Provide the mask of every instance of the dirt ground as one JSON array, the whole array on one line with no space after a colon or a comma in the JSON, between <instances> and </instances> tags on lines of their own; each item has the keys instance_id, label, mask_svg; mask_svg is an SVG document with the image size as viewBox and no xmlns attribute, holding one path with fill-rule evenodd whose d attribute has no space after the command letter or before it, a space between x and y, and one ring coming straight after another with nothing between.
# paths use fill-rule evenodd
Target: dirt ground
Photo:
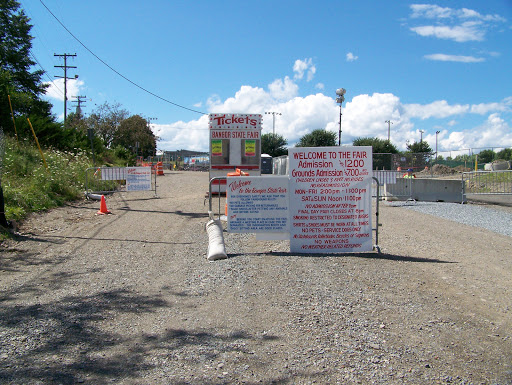
<instances>
[{"instance_id":1,"label":"dirt ground","mask_svg":"<svg viewBox=\"0 0 512 385\"><path fill-rule=\"evenodd\" d=\"M253 235L224 234L229 259L210 263L206 259L208 240L204 230L208 206L203 199L208 187L208 172L167 172L158 179L158 198L151 192L117 193L107 197L107 206L113 215L97 215L99 201L81 201L28 219L13 240L3 242L0 248L0 384L74 384L78 383L155 384L385 384L512 384L512 238L398 207L380 205L379 252L332 255L291 255L287 241L257 241Z\"/></svg>"}]
</instances>

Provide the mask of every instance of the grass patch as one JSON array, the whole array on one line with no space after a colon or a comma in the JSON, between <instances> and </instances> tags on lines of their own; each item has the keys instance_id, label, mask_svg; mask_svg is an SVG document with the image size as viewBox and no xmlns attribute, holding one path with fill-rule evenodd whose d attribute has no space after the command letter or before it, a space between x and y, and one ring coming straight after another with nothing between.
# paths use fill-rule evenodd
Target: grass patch
<instances>
[{"instance_id":1,"label":"grass patch","mask_svg":"<svg viewBox=\"0 0 512 385\"><path fill-rule=\"evenodd\" d=\"M1 181L4 193L6 218L10 220L14 219L18 221L26 217L28 213L42 211L63 205L65 202L79 199L83 197L85 175L85 171L88 167L92 167L92 163L86 154L78 150L74 153L48 149L42 151L48 167L46 168L38 149L31 144L24 142L17 143L12 137L4 136L5 152L1 166L2 170Z\"/></svg>"}]
</instances>

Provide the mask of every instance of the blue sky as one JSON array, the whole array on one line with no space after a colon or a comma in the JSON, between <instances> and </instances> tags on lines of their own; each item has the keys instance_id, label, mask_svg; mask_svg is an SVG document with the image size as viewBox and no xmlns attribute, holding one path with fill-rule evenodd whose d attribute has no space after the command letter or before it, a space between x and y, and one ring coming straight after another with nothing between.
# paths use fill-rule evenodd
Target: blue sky
<instances>
[{"instance_id":1,"label":"blue sky","mask_svg":"<svg viewBox=\"0 0 512 385\"><path fill-rule=\"evenodd\" d=\"M69 70L68 76L80 75L78 79L68 81L68 99L78 95L88 96L83 112L89 113L104 102L119 103L131 113L151 119L151 127L160 138L158 148L162 150L188 149L208 152L207 113L264 113L263 133L273 132L272 116L264 112L276 112L275 132L287 139L291 147L305 134L319 128L339 132L339 106L335 101L337 87L347 89L342 109L342 144L351 144L355 138L369 136L387 139L389 119L391 141L401 150L408 143L426 139L434 150L438 131L438 153L451 156L485 148L512 147L512 0L470 1L301 1L125 1L21 0L21 4L33 25L33 55L48 75L44 80L53 81L47 95L60 119L63 115L63 83L53 76L63 76L62 69L53 67L64 63L53 54L78 54L67 63L78 68Z\"/></svg>"}]
</instances>

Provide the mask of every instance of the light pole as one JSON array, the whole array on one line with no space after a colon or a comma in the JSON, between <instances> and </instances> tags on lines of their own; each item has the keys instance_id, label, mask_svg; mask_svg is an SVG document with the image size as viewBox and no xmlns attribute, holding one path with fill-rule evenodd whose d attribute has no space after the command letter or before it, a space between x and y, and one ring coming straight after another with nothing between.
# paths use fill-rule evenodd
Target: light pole
<instances>
[{"instance_id":1,"label":"light pole","mask_svg":"<svg viewBox=\"0 0 512 385\"><path fill-rule=\"evenodd\" d=\"M265 114L272 114L273 116L273 135L275 135L275 115L283 115L279 112L265 112Z\"/></svg>"},{"instance_id":2,"label":"light pole","mask_svg":"<svg viewBox=\"0 0 512 385\"><path fill-rule=\"evenodd\" d=\"M385 123L388 123L388 142L390 142L390 125L394 123L389 120L386 120Z\"/></svg>"},{"instance_id":3,"label":"light pole","mask_svg":"<svg viewBox=\"0 0 512 385\"><path fill-rule=\"evenodd\" d=\"M336 103L339 103L340 109L339 131L339 141L338 145L341 146L341 135L342 131L341 129L342 109L342 104L344 100L345 100L344 95L346 92L347 91L343 88L340 88L336 90L337 99L336 97Z\"/></svg>"},{"instance_id":4,"label":"light pole","mask_svg":"<svg viewBox=\"0 0 512 385\"><path fill-rule=\"evenodd\" d=\"M275 116L278 115L283 115L279 112L275 112L273 111L271 112L265 112L265 114L272 114L273 116L273 126L272 145L272 149L273 153L272 156L274 156L275 150L276 141L275 132Z\"/></svg>"},{"instance_id":5,"label":"light pole","mask_svg":"<svg viewBox=\"0 0 512 385\"><path fill-rule=\"evenodd\" d=\"M436 156L435 158L437 163L438 153L438 135L440 132L441 131L436 131Z\"/></svg>"},{"instance_id":6,"label":"light pole","mask_svg":"<svg viewBox=\"0 0 512 385\"><path fill-rule=\"evenodd\" d=\"M424 131L425 130L419 130L420 134L420 145L422 142L422 138Z\"/></svg>"}]
</instances>

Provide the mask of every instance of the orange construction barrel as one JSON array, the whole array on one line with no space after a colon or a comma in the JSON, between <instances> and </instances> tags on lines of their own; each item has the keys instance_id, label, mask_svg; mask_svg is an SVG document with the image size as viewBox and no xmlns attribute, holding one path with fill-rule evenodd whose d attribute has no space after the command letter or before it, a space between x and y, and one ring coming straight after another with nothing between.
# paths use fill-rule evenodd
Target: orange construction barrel
<instances>
[{"instance_id":1,"label":"orange construction barrel","mask_svg":"<svg viewBox=\"0 0 512 385\"><path fill-rule=\"evenodd\" d=\"M157 161L156 168L157 172L155 173L158 175L164 175L163 166L163 162L159 161L158 163Z\"/></svg>"}]
</instances>

